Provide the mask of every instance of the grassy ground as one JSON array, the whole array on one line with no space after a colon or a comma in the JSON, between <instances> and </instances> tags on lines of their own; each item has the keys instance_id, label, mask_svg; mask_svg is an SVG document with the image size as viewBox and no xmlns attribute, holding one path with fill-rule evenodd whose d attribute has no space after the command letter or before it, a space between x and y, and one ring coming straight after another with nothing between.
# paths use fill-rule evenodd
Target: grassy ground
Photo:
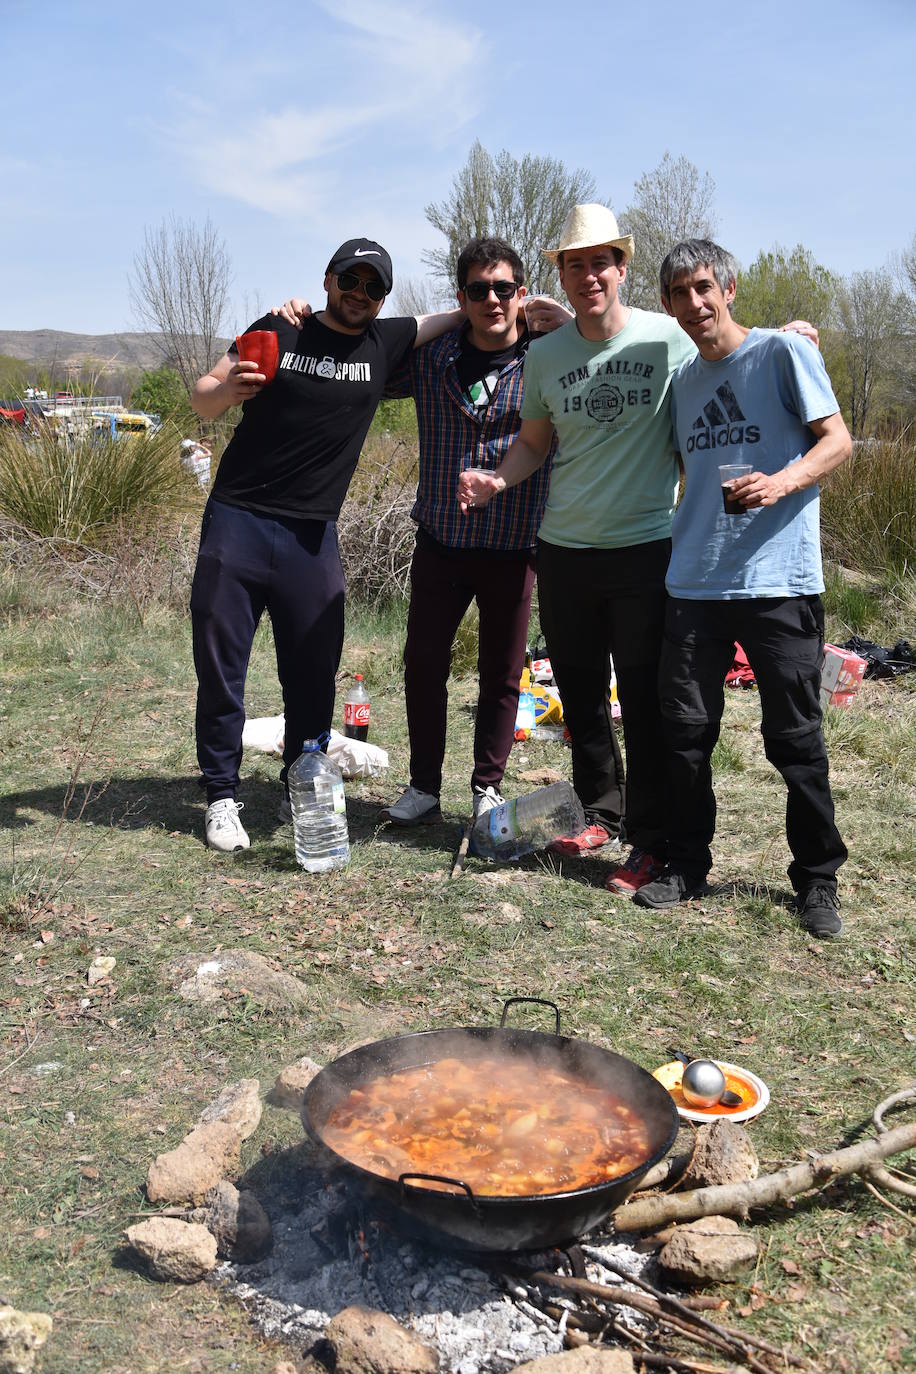
<instances>
[{"instance_id":1,"label":"grassy ground","mask_svg":"<svg viewBox=\"0 0 916 1374\"><path fill-rule=\"evenodd\" d=\"M366 673L373 698L373 737L391 752L389 777L347 787L354 860L346 871L315 880L295 868L289 834L275 821L277 762L246 755L243 796L253 849L230 860L205 850L193 747L194 687L187 622L153 608L140 628L135 612L73 605L7 582L0 601L0 876L6 884L0 1035L0 1186L7 1223L0 1232L0 1293L19 1307L52 1312L55 1324L43 1371L265 1370L277 1357L247 1325L243 1314L207 1284L184 1290L151 1282L126 1256L121 1231L144 1206L143 1181L151 1156L176 1143L226 1081L256 1075L266 1090L279 1068L306 1052L323 1061L357 1041L436 1025L493 1023L504 997L522 993L556 999L566 1029L654 1067L673 1045L744 1062L769 1082L773 1103L751 1130L766 1167L867 1135L872 1105L916 1076L913 867L916 857L916 697L910 680L865 685L853 710L827 720L838 816L852 856L841 877L846 936L833 944L805 938L787 909L781 785L762 758L755 693L732 694L716 761L720 816L712 897L666 914L611 900L601 886L609 863L599 855L563 865L537 856L498 872L472 860L459 883L447 879L468 802L474 680L454 683L442 825L406 835L378 825L378 810L407 778L398 617L351 622L343 668ZM853 1180L760 1221L763 1255L752 1278L729 1291L748 1326L809 1353L823 1370L887 1372L914 1366L912 1226ZM187 1005L161 975L171 958L239 946L262 953L310 988L309 1016L268 1013L244 994L209 1007ZM279 711L269 632L256 642L249 685L249 715ZM545 766L569 771L562 745L530 743L512 753L505 791L525 791L524 772ZM292 1144L300 1130L292 1116L269 1108L244 1160ZM117 958L110 982L88 987L85 972L96 954Z\"/></svg>"}]
</instances>

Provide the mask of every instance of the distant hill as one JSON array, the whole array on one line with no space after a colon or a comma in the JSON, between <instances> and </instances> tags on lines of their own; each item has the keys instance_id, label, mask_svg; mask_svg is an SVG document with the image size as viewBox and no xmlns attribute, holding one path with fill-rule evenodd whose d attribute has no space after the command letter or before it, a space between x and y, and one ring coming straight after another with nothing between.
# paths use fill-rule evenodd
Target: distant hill
<instances>
[{"instance_id":1,"label":"distant hill","mask_svg":"<svg viewBox=\"0 0 916 1374\"><path fill-rule=\"evenodd\" d=\"M0 354L43 365L60 367L77 366L89 359L101 367L102 372L133 367L151 371L162 365L164 356L157 343L161 336L149 333L128 333L89 335L44 329L29 331L0 331Z\"/></svg>"}]
</instances>

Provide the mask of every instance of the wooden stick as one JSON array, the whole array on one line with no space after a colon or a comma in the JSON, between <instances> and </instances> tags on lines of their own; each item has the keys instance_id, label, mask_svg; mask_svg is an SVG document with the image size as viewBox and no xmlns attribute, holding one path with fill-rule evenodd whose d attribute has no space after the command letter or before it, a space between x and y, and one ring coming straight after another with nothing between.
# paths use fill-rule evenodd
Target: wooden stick
<instances>
[{"instance_id":1,"label":"wooden stick","mask_svg":"<svg viewBox=\"0 0 916 1374\"><path fill-rule=\"evenodd\" d=\"M902 1209L898 1207L883 1195L875 1186L866 1175L863 1179L864 1185L868 1191L872 1193L881 1204L894 1212L901 1217L911 1226L916 1226L916 1224Z\"/></svg>"},{"instance_id":2,"label":"wooden stick","mask_svg":"<svg viewBox=\"0 0 916 1374\"><path fill-rule=\"evenodd\" d=\"M687 1308L678 1300L653 1288L644 1281L623 1272L621 1276L645 1291L635 1292L629 1288L597 1284L590 1281L538 1271L528 1277L530 1282L552 1286L619 1305L628 1306L676 1329L678 1333L727 1353L739 1352L752 1370L767 1370L751 1353L755 1350L801 1368L810 1369L808 1362L784 1351L759 1338L734 1331L712 1322Z\"/></svg>"},{"instance_id":3,"label":"wooden stick","mask_svg":"<svg viewBox=\"0 0 916 1374\"><path fill-rule=\"evenodd\" d=\"M463 874L464 863L468 853L471 834L473 827L473 820L465 827L451 873L449 878L454 879L459 877Z\"/></svg>"},{"instance_id":4,"label":"wooden stick","mask_svg":"<svg viewBox=\"0 0 916 1374\"><path fill-rule=\"evenodd\" d=\"M795 1165L775 1173L737 1184L706 1187L686 1193L648 1198L618 1208L612 1216L616 1231L655 1229L674 1221L686 1221L709 1215L724 1214L746 1218L751 1209L768 1206L853 1173L867 1173L872 1166L890 1155L916 1147L916 1123L885 1131L879 1138L826 1154L813 1161Z\"/></svg>"},{"instance_id":5,"label":"wooden stick","mask_svg":"<svg viewBox=\"0 0 916 1374\"><path fill-rule=\"evenodd\" d=\"M907 1197L916 1198L916 1185L897 1178L891 1172L879 1165L873 1165L867 1172L867 1178L876 1184Z\"/></svg>"},{"instance_id":6,"label":"wooden stick","mask_svg":"<svg viewBox=\"0 0 916 1374\"><path fill-rule=\"evenodd\" d=\"M873 1115L874 1124L881 1133L888 1129L884 1124L883 1117L886 1111L895 1105L916 1101L916 1083L913 1083L889 1096L876 1106Z\"/></svg>"}]
</instances>

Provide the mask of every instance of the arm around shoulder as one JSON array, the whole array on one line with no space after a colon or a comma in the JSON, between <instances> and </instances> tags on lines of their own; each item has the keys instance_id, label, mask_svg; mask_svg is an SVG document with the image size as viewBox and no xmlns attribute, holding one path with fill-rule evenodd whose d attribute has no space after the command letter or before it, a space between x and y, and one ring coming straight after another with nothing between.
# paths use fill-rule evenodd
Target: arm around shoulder
<instances>
[{"instance_id":1,"label":"arm around shoulder","mask_svg":"<svg viewBox=\"0 0 916 1374\"><path fill-rule=\"evenodd\" d=\"M420 346L463 324L466 318L464 311L459 309L416 316L417 334L414 343L415 348Z\"/></svg>"}]
</instances>

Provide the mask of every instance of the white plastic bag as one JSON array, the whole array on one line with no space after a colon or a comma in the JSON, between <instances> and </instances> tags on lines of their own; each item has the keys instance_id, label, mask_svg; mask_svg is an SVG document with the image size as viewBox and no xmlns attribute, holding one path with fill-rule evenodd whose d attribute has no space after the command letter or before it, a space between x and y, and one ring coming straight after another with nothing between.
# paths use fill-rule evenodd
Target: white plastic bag
<instances>
[{"instance_id":1,"label":"white plastic bag","mask_svg":"<svg viewBox=\"0 0 916 1374\"><path fill-rule=\"evenodd\" d=\"M377 776L389 767L388 753L374 744L346 737L332 729L326 755L336 764L344 779L351 779ZM281 756L284 746L285 720L283 715L247 720L244 727L242 741L244 747Z\"/></svg>"}]
</instances>

